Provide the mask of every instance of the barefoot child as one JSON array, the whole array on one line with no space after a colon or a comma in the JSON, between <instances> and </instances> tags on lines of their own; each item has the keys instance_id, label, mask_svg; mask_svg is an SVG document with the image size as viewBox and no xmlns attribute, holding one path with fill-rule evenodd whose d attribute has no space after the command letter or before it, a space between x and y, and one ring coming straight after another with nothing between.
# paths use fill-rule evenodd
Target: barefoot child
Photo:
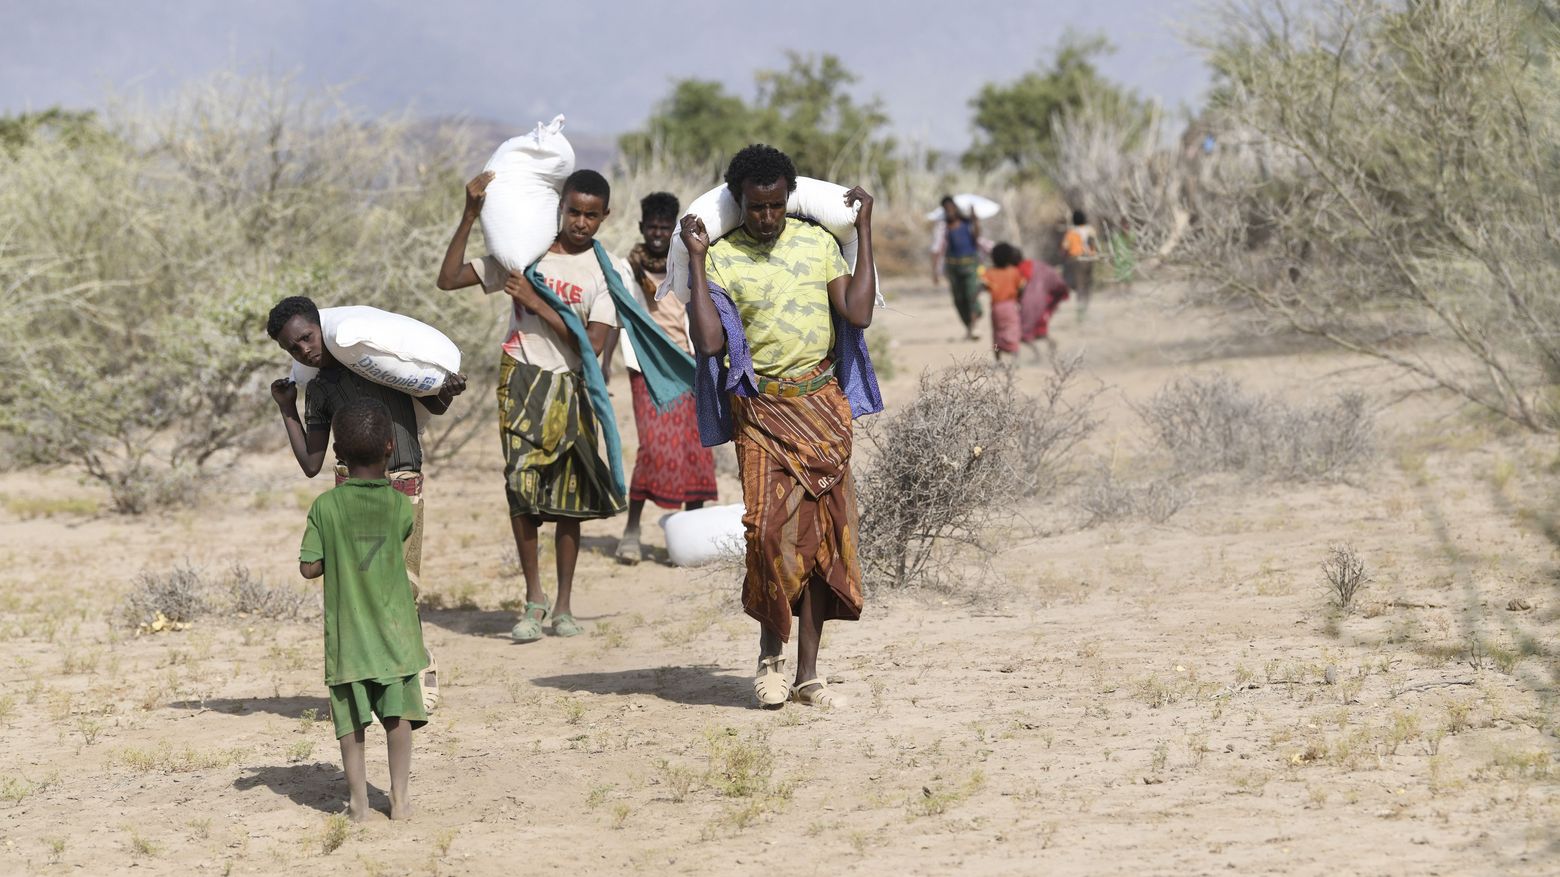
<instances>
[{"instance_id":1,"label":"barefoot child","mask_svg":"<svg viewBox=\"0 0 1560 877\"><path fill-rule=\"evenodd\" d=\"M348 479L316 499L309 512L299 556L301 574L308 579L324 577L324 630L325 680L349 789L349 817L358 822L368 814L364 730L377 714L386 730L391 781L391 819L410 817L408 784L413 730L427 723L419 677L427 662L416 607L400 544L411 536L415 525L411 501L390 486L385 465L396 448L387 406L374 399L356 399L341 407L332 422L338 456L347 467Z\"/></svg>"},{"instance_id":2,"label":"barefoot child","mask_svg":"<svg viewBox=\"0 0 1560 877\"><path fill-rule=\"evenodd\" d=\"M438 394L420 398L368 380L337 362L324 343L318 307L307 297L295 296L282 299L268 314L267 334L297 362L320 370L307 386L305 412L301 419L297 410L297 386L289 379L276 380L271 387L272 398L278 405L295 459L306 476L312 478L322 469L334 414L351 401L365 397L382 402L389 413L396 444L387 466L390 484L410 500L416 517L413 535L405 541L404 561L415 595L420 585L420 566L424 516L422 458L415 406L420 405L433 415L442 415L465 386L464 375L449 376ZM438 701L437 664L429 654L429 666L422 682L427 709L434 709ZM338 486L347 479L347 468L338 456L333 472Z\"/></svg>"},{"instance_id":3,"label":"barefoot child","mask_svg":"<svg viewBox=\"0 0 1560 877\"><path fill-rule=\"evenodd\" d=\"M994 357L999 364L1005 355L1017 356L1021 339L1021 322L1019 300L1024 288L1024 279L1018 267L1020 252L1012 245L1004 242L996 245L992 252L993 266L984 273L983 282L990 294Z\"/></svg>"}]
</instances>

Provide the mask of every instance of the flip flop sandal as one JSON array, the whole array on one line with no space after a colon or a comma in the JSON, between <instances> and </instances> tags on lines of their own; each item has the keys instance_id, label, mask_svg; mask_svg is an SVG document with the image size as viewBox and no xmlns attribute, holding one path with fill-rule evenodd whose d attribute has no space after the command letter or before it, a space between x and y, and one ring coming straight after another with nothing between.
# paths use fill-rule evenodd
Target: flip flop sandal
<instances>
[{"instance_id":1,"label":"flip flop sandal","mask_svg":"<svg viewBox=\"0 0 1560 877\"><path fill-rule=\"evenodd\" d=\"M848 702L845 696L830 691L822 678L816 678L793 686L790 690L790 698L795 702L824 709L838 709L846 707Z\"/></svg>"},{"instance_id":2,"label":"flip flop sandal","mask_svg":"<svg viewBox=\"0 0 1560 877\"><path fill-rule=\"evenodd\" d=\"M424 648L429 660L429 666L422 672L421 683L425 712L432 713L436 708L440 700L438 677L438 669L436 660L432 656L431 651Z\"/></svg>"},{"instance_id":3,"label":"flip flop sandal","mask_svg":"<svg viewBox=\"0 0 1560 877\"><path fill-rule=\"evenodd\" d=\"M554 636L563 637L574 637L583 633L583 629L568 612L555 616L552 625L552 632Z\"/></svg>"},{"instance_id":4,"label":"flip flop sandal","mask_svg":"<svg viewBox=\"0 0 1560 877\"><path fill-rule=\"evenodd\" d=\"M766 709L777 709L783 706L790 694L783 668L786 659L782 656L760 657L754 683L754 692L760 706Z\"/></svg>"},{"instance_id":5,"label":"flip flop sandal","mask_svg":"<svg viewBox=\"0 0 1560 877\"><path fill-rule=\"evenodd\" d=\"M525 602L521 617L511 630L511 639L517 643L528 643L542 639L544 635L543 624L547 619L550 613L550 603L539 603ZM540 610L542 615L538 618L532 618L532 610Z\"/></svg>"},{"instance_id":6,"label":"flip flop sandal","mask_svg":"<svg viewBox=\"0 0 1560 877\"><path fill-rule=\"evenodd\" d=\"M630 532L626 532L620 541L615 553L615 557L620 564L629 565L636 565L643 559L638 530Z\"/></svg>"}]
</instances>

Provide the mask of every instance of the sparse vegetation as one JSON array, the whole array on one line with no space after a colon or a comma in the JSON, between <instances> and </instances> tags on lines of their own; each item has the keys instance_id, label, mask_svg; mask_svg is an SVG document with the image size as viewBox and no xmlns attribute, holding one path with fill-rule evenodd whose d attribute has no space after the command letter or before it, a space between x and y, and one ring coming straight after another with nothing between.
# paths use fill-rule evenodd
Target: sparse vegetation
<instances>
[{"instance_id":1,"label":"sparse vegetation","mask_svg":"<svg viewBox=\"0 0 1560 877\"><path fill-rule=\"evenodd\" d=\"M325 855L330 855L340 848L350 836L351 822L347 814L343 813L335 813L325 817L320 837L321 852Z\"/></svg>"},{"instance_id":2,"label":"sparse vegetation","mask_svg":"<svg viewBox=\"0 0 1560 877\"><path fill-rule=\"evenodd\" d=\"M1186 506L1192 495L1189 488L1167 477L1147 480L1137 484L1119 482L1109 467L1102 465L1093 476L1082 483L1073 500L1076 505L1089 516L1087 526L1131 518L1141 518L1157 523L1164 523Z\"/></svg>"},{"instance_id":3,"label":"sparse vegetation","mask_svg":"<svg viewBox=\"0 0 1560 877\"><path fill-rule=\"evenodd\" d=\"M122 623L127 627L150 630L161 621L165 624L185 625L210 611L210 589L198 568L181 564L164 573L144 571L134 580L130 593L124 598L120 614Z\"/></svg>"},{"instance_id":4,"label":"sparse vegetation","mask_svg":"<svg viewBox=\"0 0 1560 877\"><path fill-rule=\"evenodd\" d=\"M1070 400L1067 392L1077 379L1078 361L1060 363L1038 402L1017 390L1012 373L972 363L922 375L915 399L894 413L859 429L874 456L858 477L861 517L859 547L866 583L872 587L904 587L939 583L958 548L990 553L985 533L993 519L1010 511L1010 502L1027 491L1055 483L1070 451L1096 426L1089 409L1093 394Z\"/></svg>"},{"instance_id":5,"label":"sparse vegetation","mask_svg":"<svg viewBox=\"0 0 1560 877\"><path fill-rule=\"evenodd\" d=\"M1531 429L1552 433L1557 427L1555 386L1560 350L1552 330L1560 300L1553 217L1560 213L1560 168L1548 150L1560 135L1554 54L1560 27L1551 4L1474 0L1419 4L1400 0L1300 3L1285 0L1243 0L1224 5L1218 27L1200 37L1221 83L1199 126L1218 146L1200 159L1175 211L1196 221L1143 223L1144 243L1196 277L1196 299L1270 330L1304 333L1378 361L1420 385L1440 389Z\"/></svg>"},{"instance_id":6,"label":"sparse vegetation","mask_svg":"<svg viewBox=\"0 0 1560 877\"><path fill-rule=\"evenodd\" d=\"M1349 543L1332 546L1327 559L1322 562L1322 572L1333 602L1341 611L1350 611L1358 594L1371 580L1366 565L1355 549Z\"/></svg>"},{"instance_id":7,"label":"sparse vegetation","mask_svg":"<svg viewBox=\"0 0 1560 877\"><path fill-rule=\"evenodd\" d=\"M125 626L145 633L181 629L199 618L218 611L226 615L274 620L293 620L308 615L314 603L308 594L292 586L270 584L255 576L243 564L233 564L222 578L212 580L202 567L182 563L165 572L144 569L136 578L120 606L120 621Z\"/></svg>"},{"instance_id":8,"label":"sparse vegetation","mask_svg":"<svg viewBox=\"0 0 1560 877\"><path fill-rule=\"evenodd\" d=\"M195 500L207 469L235 458L259 424L275 419L260 377L286 374L287 359L263 333L264 316L274 301L289 294L313 294L325 305L350 300L434 320L465 349L475 349L496 322L496 312L483 296L434 297L430 278L461 194L462 133L450 125L435 137L388 116L367 123L329 91L299 89L286 81L220 75L188 87L157 111L122 104L72 123L82 136L28 136L12 144L0 166L0 343L12 365L0 396L0 432L10 440L9 456L21 462L74 465L108 489L113 510L130 514ZM466 406L437 425L441 440L478 406Z\"/></svg>"},{"instance_id":9,"label":"sparse vegetation","mask_svg":"<svg viewBox=\"0 0 1560 877\"><path fill-rule=\"evenodd\" d=\"M1361 394L1343 394L1333 403L1304 407L1246 390L1239 381L1221 372L1207 377L1191 376L1174 379L1136 410L1179 474L1193 476L1216 472L1235 472L1260 478L1338 480L1356 471L1374 455L1374 428Z\"/></svg>"}]
</instances>

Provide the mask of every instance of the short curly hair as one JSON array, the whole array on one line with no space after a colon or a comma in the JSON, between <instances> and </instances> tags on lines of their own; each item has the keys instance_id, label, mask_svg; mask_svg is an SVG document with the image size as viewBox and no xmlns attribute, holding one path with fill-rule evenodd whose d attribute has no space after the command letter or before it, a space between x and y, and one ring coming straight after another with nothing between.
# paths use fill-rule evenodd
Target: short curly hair
<instances>
[{"instance_id":1,"label":"short curly hair","mask_svg":"<svg viewBox=\"0 0 1560 877\"><path fill-rule=\"evenodd\" d=\"M793 162L785 153L774 147L764 144L752 144L737 152L729 164L724 179L733 196L740 200L744 183L751 182L761 186L770 185L782 177L786 180L787 191L795 191L797 183L797 172Z\"/></svg>"},{"instance_id":2,"label":"short curly hair","mask_svg":"<svg viewBox=\"0 0 1560 877\"><path fill-rule=\"evenodd\" d=\"M372 398L360 397L349 402L336 412L332 420L333 441L337 457L347 464L368 465L385 460L385 448L392 437L392 426L389 411L383 402Z\"/></svg>"},{"instance_id":3,"label":"short curly hair","mask_svg":"<svg viewBox=\"0 0 1560 877\"><path fill-rule=\"evenodd\" d=\"M651 219L668 218L675 221L680 213L680 202L676 196L667 192L653 192L640 200L641 216L641 221L646 221Z\"/></svg>"},{"instance_id":4,"label":"short curly hair","mask_svg":"<svg viewBox=\"0 0 1560 877\"><path fill-rule=\"evenodd\" d=\"M604 176L597 171L589 169L582 169L574 172L566 179L561 191L564 196L571 192L576 192L584 195L600 197L604 207L610 208L610 185Z\"/></svg>"},{"instance_id":5,"label":"short curly hair","mask_svg":"<svg viewBox=\"0 0 1560 877\"><path fill-rule=\"evenodd\" d=\"M1018 266L1022 259L1022 252L1012 244L1005 242L1000 242L993 247L991 256L994 267L1001 268Z\"/></svg>"},{"instance_id":6,"label":"short curly hair","mask_svg":"<svg viewBox=\"0 0 1560 877\"><path fill-rule=\"evenodd\" d=\"M306 320L316 326L320 324L320 315L318 307L310 298L303 296L291 296L281 300L270 310L267 321L267 333L271 339L276 340L284 327L294 316L304 316Z\"/></svg>"}]
</instances>

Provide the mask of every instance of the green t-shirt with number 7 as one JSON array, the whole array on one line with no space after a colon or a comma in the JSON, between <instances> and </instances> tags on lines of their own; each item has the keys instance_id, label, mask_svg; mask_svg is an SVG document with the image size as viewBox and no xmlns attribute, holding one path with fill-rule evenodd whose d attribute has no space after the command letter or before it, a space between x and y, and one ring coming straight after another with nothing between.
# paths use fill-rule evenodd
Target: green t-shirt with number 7
<instances>
[{"instance_id":1,"label":"green t-shirt with number 7","mask_svg":"<svg viewBox=\"0 0 1560 877\"><path fill-rule=\"evenodd\" d=\"M404 563L403 542L413 531L414 514L410 501L390 486L387 480L350 479L318 497L310 508L299 557L302 563L324 560L324 620L325 682L327 686L365 680L392 680L420 673L428 664L413 594Z\"/></svg>"}]
</instances>

